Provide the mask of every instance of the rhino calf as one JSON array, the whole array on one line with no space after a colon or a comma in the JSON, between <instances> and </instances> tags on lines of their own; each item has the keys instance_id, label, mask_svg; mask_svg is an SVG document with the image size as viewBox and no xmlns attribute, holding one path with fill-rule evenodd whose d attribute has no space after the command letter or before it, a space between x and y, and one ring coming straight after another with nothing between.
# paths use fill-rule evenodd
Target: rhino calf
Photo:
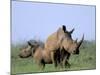
<instances>
[{"instance_id":1,"label":"rhino calf","mask_svg":"<svg viewBox=\"0 0 100 75\"><path fill-rule=\"evenodd\" d=\"M29 41L28 44L31 48L32 47L33 54L32 52L32 54L34 59L36 63L42 67L43 70L45 66L45 64L52 64L53 63L52 59L53 53L52 52L47 50L43 47L42 47L37 43L33 44L32 45ZM58 63L57 62L58 58L55 58L53 59L56 60L55 65L56 68ZM59 56L58 55L58 53L57 51L57 54L54 54L58 56L56 56L55 57Z\"/></svg>"},{"instance_id":2,"label":"rhino calf","mask_svg":"<svg viewBox=\"0 0 100 75\"><path fill-rule=\"evenodd\" d=\"M20 58L27 58L31 56L32 56L36 64L37 63L40 67L41 65L42 70L43 68L44 70L45 64L53 64L52 59L53 53L51 51L45 50L45 49L42 45L41 47L41 43L40 45L39 43L35 41L32 43L29 41L28 42L28 46L25 48L21 49L19 54ZM56 61L55 63L55 67L57 67L57 63L59 62ZM59 56L58 55L58 51L56 55L55 53L56 56L55 57ZM57 60L59 59L57 58L53 58L56 60Z\"/></svg>"}]
</instances>

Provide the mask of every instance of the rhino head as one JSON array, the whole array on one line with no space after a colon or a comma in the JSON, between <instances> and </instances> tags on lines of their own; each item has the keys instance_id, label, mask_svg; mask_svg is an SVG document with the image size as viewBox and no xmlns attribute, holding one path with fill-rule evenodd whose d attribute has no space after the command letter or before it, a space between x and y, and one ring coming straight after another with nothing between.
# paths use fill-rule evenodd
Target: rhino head
<instances>
[{"instance_id":1,"label":"rhino head","mask_svg":"<svg viewBox=\"0 0 100 75\"><path fill-rule=\"evenodd\" d=\"M78 43L77 40L77 39L72 41L72 45L71 43L68 49L70 53L75 54L79 54L79 49L84 39L84 34L82 38Z\"/></svg>"},{"instance_id":2,"label":"rhino head","mask_svg":"<svg viewBox=\"0 0 100 75\"><path fill-rule=\"evenodd\" d=\"M31 45L30 47L29 45L25 48L20 49L19 57L22 58L26 58L30 57L32 53L31 52L31 48L32 50Z\"/></svg>"},{"instance_id":3,"label":"rhino head","mask_svg":"<svg viewBox=\"0 0 100 75\"><path fill-rule=\"evenodd\" d=\"M22 58L27 58L31 56L32 56L32 52L35 52L32 50L36 50L34 48L36 47L37 43L36 41L32 42L32 44L29 40L27 43L28 43L28 46L25 48L20 49L19 57Z\"/></svg>"}]
</instances>

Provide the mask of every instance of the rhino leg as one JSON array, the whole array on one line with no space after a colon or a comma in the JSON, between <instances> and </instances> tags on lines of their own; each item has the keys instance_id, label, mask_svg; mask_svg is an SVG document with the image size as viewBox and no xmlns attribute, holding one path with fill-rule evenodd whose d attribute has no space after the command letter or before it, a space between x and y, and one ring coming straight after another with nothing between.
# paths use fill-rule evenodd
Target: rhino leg
<instances>
[{"instance_id":1,"label":"rhino leg","mask_svg":"<svg viewBox=\"0 0 100 75\"><path fill-rule=\"evenodd\" d=\"M70 65L67 58L69 57L67 56L65 56L62 62L62 67L65 67L66 69L67 65L70 69Z\"/></svg>"},{"instance_id":2,"label":"rhino leg","mask_svg":"<svg viewBox=\"0 0 100 75\"><path fill-rule=\"evenodd\" d=\"M54 58L53 56L54 60L54 64L56 68L57 67L59 62L57 52L54 52Z\"/></svg>"},{"instance_id":3,"label":"rhino leg","mask_svg":"<svg viewBox=\"0 0 100 75\"><path fill-rule=\"evenodd\" d=\"M39 60L38 60L34 63L38 64L38 66L41 72L42 69L43 71L45 67L45 63L43 59Z\"/></svg>"},{"instance_id":4,"label":"rhino leg","mask_svg":"<svg viewBox=\"0 0 100 75\"><path fill-rule=\"evenodd\" d=\"M57 65L60 64L60 50L58 50L60 49L56 50L53 52L52 53L52 60L54 64L55 67L59 66Z\"/></svg>"},{"instance_id":5,"label":"rhino leg","mask_svg":"<svg viewBox=\"0 0 100 75\"><path fill-rule=\"evenodd\" d=\"M57 63L56 59L55 52L51 52L51 58L53 63L55 67L57 67Z\"/></svg>"},{"instance_id":6,"label":"rhino leg","mask_svg":"<svg viewBox=\"0 0 100 75\"><path fill-rule=\"evenodd\" d=\"M60 54L61 58L60 59L60 66L63 68L65 61L66 57L67 58L65 54L65 50L63 49L61 50L59 51L61 51Z\"/></svg>"},{"instance_id":7,"label":"rhino leg","mask_svg":"<svg viewBox=\"0 0 100 75\"><path fill-rule=\"evenodd\" d=\"M70 64L67 59L64 64L65 68L66 68L67 65L70 69L71 64L70 66Z\"/></svg>"},{"instance_id":8,"label":"rhino leg","mask_svg":"<svg viewBox=\"0 0 100 75\"><path fill-rule=\"evenodd\" d=\"M43 59L41 60L42 70L45 68L45 63Z\"/></svg>"},{"instance_id":9,"label":"rhino leg","mask_svg":"<svg viewBox=\"0 0 100 75\"><path fill-rule=\"evenodd\" d=\"M69 60L70 54L71 53L67 53L67 60Z\"/></svg>"},{"instance_id":10,"label":"rhino leg","mask_svg":"<svg viewBox=\"0 0 100 75\"><path fill-rule=\"evenodd\" d=\"M68 61L70 56L69 52L66 56L67 57L63 60L65 60L64 63L65 69L67 65L70 69L70 63Z\"/></svg>"},{"instance_id":11,"label":"rhino leg","mask_svg":"<svg viewBox=\"0 0 100 75\"><path fill-rule=\"evenodd\" d=\"M61 63L61 67L65 67L66 69L66 66L70 67L70 65L68 61L70 56L70 55L71 54L66 51L65 51L64 47L61 51L61 58L60 59Z\"/></svg>"},{"instance_id":12,"label":"rhino leg","mask_svg":"<svg viewBox=\"0 0 100 75\"><path fill-rule=\"evenodd\" d=\"M57 56L55 56L57 63L57 65L60 65L60 57L61 57L60 53L60 49L57 50L55 55Z\"/></svg>"}]
</instances>

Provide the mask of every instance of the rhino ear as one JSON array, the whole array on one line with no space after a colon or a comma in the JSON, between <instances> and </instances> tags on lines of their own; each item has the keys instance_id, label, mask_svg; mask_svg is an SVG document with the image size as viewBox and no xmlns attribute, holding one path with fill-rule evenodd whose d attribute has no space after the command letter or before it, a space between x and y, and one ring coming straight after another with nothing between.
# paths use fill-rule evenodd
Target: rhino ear
<instances>
[{"instance_id":1,"label":"rhino ear","mask_svg":"<svg viewBox=\"0 0 100 75\"><path fill-rule=\"evenodd\" d=\"M70 31L69 32L71 35L75 29L74 28Z\"/></svg>"},{"instance_id":2,"label":"rhino ear","mask_svg":"<svg viewBox=\"0 0 100 75\"><path fill-rule=\"evenodd\" d=\"M28 42L28 45L32 47L32 45L28 40L27 44Z\"/></svg>"},{"instance_id":3,"label":"rhino ear","mask_svg":"<svg viewBox=\"0 0 100 75\"><path fill-rule=\"evenodd\" d=\"M64 25L62 25L62 28L65 33L66 31L66 26Z\"/></svg>"}]
</instances>

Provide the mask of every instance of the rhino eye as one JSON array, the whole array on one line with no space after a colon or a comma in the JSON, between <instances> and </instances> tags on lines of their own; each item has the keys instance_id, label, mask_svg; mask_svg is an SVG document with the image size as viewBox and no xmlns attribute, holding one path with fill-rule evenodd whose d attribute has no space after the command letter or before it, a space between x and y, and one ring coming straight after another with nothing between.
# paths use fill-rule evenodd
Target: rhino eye
<instances>
[{"instance_id":1,"label":"rhino eye","mask_svg":"<svg viewBox=\"0 0 100 75\"><path fill-rule=\"evenodd\" d=\"M28 51L25 50L24 52L26 53Z\"/></svg>"},{"instance_id":2,"label":"rhino eye","mask_svg":"<svg viewBox=\"0 0 100 75\"><path fill-rule=\"evenodd\" d=\"M76 51L77 50L72 51L75 53Z\"/></svg>"}]
</instances>

